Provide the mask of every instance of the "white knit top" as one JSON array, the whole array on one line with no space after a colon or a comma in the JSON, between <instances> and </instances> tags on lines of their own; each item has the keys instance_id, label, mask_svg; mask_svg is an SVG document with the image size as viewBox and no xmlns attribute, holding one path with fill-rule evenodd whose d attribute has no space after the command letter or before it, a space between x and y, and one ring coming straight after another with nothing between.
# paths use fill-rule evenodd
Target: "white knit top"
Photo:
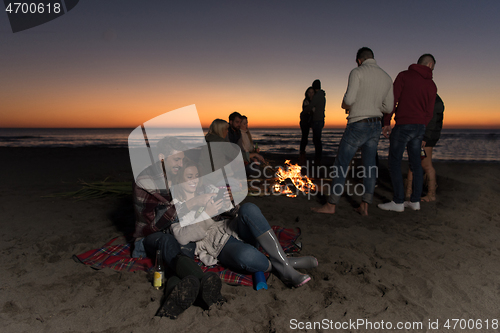
<instances>
[{"instance_id":1,"label":"white knit top","mask_svg":"<svg viewBox=\"0 0 500 333\"><path fill-rule=\"evenodd\" d=\"M391 113L394 106L393 86L391 77L383 70L379 67L374 59L366 59L359 67L355 68L350 72L347 90L344 96L344 103L351 107L348 118L348 123L352 123L366 118L377 117L382 117L383 113Z\"/></svg>"}]
</instances>

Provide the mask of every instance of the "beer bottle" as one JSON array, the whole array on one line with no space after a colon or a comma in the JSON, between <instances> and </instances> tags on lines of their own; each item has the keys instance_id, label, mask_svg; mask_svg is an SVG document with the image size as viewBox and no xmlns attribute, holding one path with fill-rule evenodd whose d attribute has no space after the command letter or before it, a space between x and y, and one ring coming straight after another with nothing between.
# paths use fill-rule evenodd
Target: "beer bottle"
<instances>
[{"instance_id":1,"label":"beer bottle","mask_svg":"<svg viewBox=\"0 0 500 333\"><path fill-rule=\"evenodd\" d=\"M161 288L163 283L164 272L164 268L161 255L161 251L157 249L156 254L156 258L154 271L153 286L157 289Z\"/></svg>"},{"instance_id":2,"label":"beer bottle","mask_svg":"<svg viewBox=\"0 0 500 333\"><path fill-rule=\"evenodd\" d=\"M421 151L420 154L421 160L422 160L427 157L427 155L423 147L421 147Z\"/></svg>"}]
</instances>

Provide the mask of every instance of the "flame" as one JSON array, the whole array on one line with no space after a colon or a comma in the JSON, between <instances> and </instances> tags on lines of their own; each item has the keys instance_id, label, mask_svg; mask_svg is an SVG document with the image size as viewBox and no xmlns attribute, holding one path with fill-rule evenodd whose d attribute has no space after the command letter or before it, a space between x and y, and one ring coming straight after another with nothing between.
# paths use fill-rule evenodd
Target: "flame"
<instances>
[{"instance_id":1,"label":"flame","mask_svg":"<svg viewBox=\"0 0 500 333\"><path fill-rule=\"evenodd\" d=\"M280 183L284 182L287 178L291 180L295 187L300 191L306 193L311 190L315 190L316 186L308 177L301 174L301 166L297 165L298 164L292 165L290 164L290 160L286 160L284 164L288 167L286 171L280 167L278 169L276 173L277 182L273 188L275 192L279 192L286 195L290 197L296 197L296 194L293 193L288 186L283 186L284 190L280 184Z\"/></svg>"}]
</instances>

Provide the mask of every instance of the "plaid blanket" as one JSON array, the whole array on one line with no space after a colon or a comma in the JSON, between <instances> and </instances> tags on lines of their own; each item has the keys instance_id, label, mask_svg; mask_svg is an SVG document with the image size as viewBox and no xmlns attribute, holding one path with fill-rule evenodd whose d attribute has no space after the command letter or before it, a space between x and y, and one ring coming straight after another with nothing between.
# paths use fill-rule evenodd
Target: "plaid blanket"
<instances>
[{"instance_id":1,"label":"plaid blanket","mask_svg":"<svg viewBox=\"0 0 500 333\"><path fill-rule=\"evenodd\" d=\"M123 244L111 245L119 238L117 237L108 242L101 248L88 251L79 255L74 255L73 258L77 261L96 269L109 268L119 271L128 271L132 272L137 270L150 271L154 266L150 258L132 258L130 249L132 244ZM203 271L212 271L218 273L222 281L234 285L240 285L253 286L252 274L240 274L233 271L220 265L210 266L208 267L196 259ZM300 251L300 246L295 242L301 233L300 228L284 228L277 226L271 226L277 236L284 251L288 253ZM266 279L270 274L266 273ZM264 253L262 248L259 249Z\"/></svg>"}]
</instances>

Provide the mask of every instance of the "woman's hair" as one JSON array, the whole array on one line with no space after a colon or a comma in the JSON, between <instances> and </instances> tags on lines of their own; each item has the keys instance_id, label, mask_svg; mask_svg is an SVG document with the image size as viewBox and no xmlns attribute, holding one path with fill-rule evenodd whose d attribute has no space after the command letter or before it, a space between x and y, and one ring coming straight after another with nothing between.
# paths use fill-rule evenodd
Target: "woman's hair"
<instances>
[{"instance_id":1,"label":"woman's hair","mask_svg":"<svg viewBox=\"0 0 500 333\"><path fill-rule=\"evenodd\" d=\"M304 101L306 100L310 102L311 100L308 95L308 91L311 89L315 90L314 89L311 85L310 87L307 88L305 92L305 97Z\"/></svg>"},{"instance_id":2,"label":"woman's hair","mask_svg":"<svg viewBox=\"0 0 500 333\"><path fill-rule=\"evenodd\" d=\"M253 146L253 139L250 131L247 126L247 133L250 141ZM243 115L241 118L242 120L243 122L243 120L247 120L248 123L248 117ZM241 134L244 135L244 133Z\"/></svg>"},{"instance_id":3,"label":"woman's hair","mask_svg":"<svg viewBox=\"0 0 500 333\"><path fill-rule=\"evenodd\" d=\"M208 131L208 134L214 134L219 136L220 137L224 138L223 133L226 128L228 128L229 124L225 120L219 119L215 119L211 124Z\"/></svg>"},{"instance_id":4,"label":"woman's hair","mask_svg":"<svg viewBox=\"0 0 500 333\"><path fill-rule=\"evenodd\" d=\"M175 187L174 186L173 196L180 201L185 201L186 199L186 194L183 189L180 185L181 184L185 182L184 175L185 170L189 167L195 166L198 170L199 169L197 163L196 163L192 160L186 157L183 161L183 167L179 169L179 170L177 174L174 179L174 183ZM200 176L197 188L197 193L201 186L201 182L202 184L201 178Z\"/></svg>"}]
</instances>

